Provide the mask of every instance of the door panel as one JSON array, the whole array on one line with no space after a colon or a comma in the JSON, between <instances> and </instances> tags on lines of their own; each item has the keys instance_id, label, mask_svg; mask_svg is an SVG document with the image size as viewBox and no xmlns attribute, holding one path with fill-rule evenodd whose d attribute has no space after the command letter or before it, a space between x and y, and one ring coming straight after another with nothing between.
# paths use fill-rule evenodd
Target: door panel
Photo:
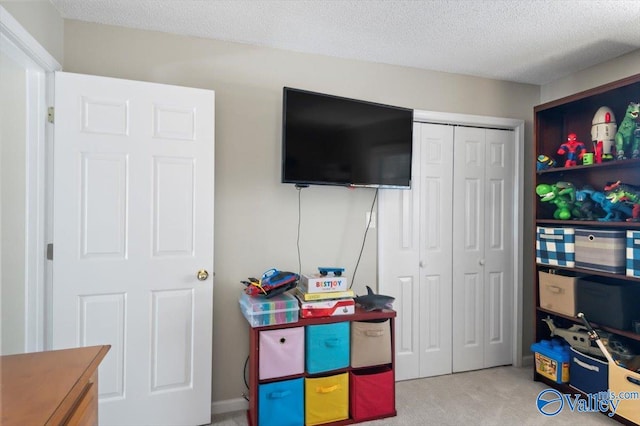
<instances>
[{"instance_id":1,"label":"door panel","mask_svg":"<svg viewBox=\"0 0 640 426\"><path fill-rule=\"evenodd\" d=\"M205 268L213 276L214 95L212 91L57 72L54 177L53 348L61 348L97 344L113 345L99 370L100 423L109 425L176 424L199 424L210 423L213 280L197 281L195 272Z\"/></svg>"},{"instance_id":2,"label":"door panel","mask_svg":"<svg viewBox=\"0 0 640 426\"><path fill-rule=\"evenodd\" d=\"M411 190L380 190L379 223L389 224L379 228L379 245L385 249L379 251L380 279L380 292L397 297L394 306L398 314L396 322L396 378L400 380L451 373L451 267L451 239L447 230L451 228L451 165L453 151L451 127L416 123L414 127L414 140Z\"/></svg>"}]
</instances>

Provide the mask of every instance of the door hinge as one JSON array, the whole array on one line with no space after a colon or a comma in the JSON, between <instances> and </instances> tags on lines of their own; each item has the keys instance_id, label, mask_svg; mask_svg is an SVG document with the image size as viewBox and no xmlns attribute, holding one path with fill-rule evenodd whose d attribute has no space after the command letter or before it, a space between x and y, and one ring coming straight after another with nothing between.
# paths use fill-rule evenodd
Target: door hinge
<instances>
[{"instance_id":1,"label":"door hinge","mask_svg":"<svg viewBox=\"0 0 640 426\"><path fill-rule=\"evenodd\" d=\"M49 123L54 123L54 114L55 112L54 107L48 107L47 119Z\"/></svg>"},{"instance_id":2,"label":"door hinge","mask_svg":"<svg viewBox=\"0 0 640 426\"><path fill-rule=\"evenodd\" d=\"M47 243L46 256L47 260L53 260L53 243L49 243L48 245Z\"/></svg>"}]
</instances>

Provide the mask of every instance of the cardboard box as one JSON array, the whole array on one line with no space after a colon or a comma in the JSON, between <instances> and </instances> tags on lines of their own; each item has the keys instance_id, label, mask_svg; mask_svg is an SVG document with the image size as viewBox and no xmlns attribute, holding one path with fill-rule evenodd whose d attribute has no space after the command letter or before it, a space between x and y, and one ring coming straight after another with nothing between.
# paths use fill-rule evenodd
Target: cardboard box
<instances>
[{"instance_id":1,"label":"cardboard box","mask_svg":"<svg viewBox=\"0 0 640 426\"><path fill-rule=\"evenodd\" d=\"M300 301L300 316L303 318L311 318L326 317L355 314L355 303L353 299L348 298L346 299L338 299L315 301L308 302L304 301Z\"/></svg>"},{"instance_id":2,"label":"cardboard box","mask_svg":"<svg viewBox=\"0 0 640 426\"><path fill-rule=\"evenodd\" d=\"M319 274L313 274L309 275L303 275L298 286L303 293L319 293L330 292L345 291L349 289L348 286L347 278L343 276L336 277L327 275L323 276Z\"/></svg>"}]
</instances>

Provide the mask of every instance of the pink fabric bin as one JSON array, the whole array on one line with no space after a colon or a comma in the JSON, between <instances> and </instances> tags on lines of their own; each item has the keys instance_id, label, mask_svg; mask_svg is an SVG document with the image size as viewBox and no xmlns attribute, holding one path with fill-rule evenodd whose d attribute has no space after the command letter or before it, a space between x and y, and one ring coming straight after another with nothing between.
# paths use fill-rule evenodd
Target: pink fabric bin
<instances>
[{"instance_id":1,"label":"pink fabric bin","mask_svg":"<svg viewBox=\"0 0 640 426\"><path fill-rule=\"evenodd\" d=\"M304 373L304 346L305 342L304 335L304 327L295 327L293 328L288 328L264 331L260 332L259 339L259 379L261 380L300 374Z\"/></svg>"}]
</instances>

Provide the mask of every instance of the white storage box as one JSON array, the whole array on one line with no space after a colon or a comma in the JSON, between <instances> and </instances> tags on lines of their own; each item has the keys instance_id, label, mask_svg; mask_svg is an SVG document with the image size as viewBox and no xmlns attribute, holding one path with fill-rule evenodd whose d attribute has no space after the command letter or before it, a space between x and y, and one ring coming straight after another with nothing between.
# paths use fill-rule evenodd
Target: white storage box
<instances>
[{"instance_id":1,"label":"white storage box","mask_svg":"<svg viewBox=\"0 0 640 426\"><path fill-rule=\"evenodd\" d=\"M252 327L257 327L271 325L297 322L299 317L299 308L298 301L296 297L287 293L280 294L267 299L261 296L250 296L245 293L243 293L239 300L242 313Z\"/></svg>"}]
</instances>

